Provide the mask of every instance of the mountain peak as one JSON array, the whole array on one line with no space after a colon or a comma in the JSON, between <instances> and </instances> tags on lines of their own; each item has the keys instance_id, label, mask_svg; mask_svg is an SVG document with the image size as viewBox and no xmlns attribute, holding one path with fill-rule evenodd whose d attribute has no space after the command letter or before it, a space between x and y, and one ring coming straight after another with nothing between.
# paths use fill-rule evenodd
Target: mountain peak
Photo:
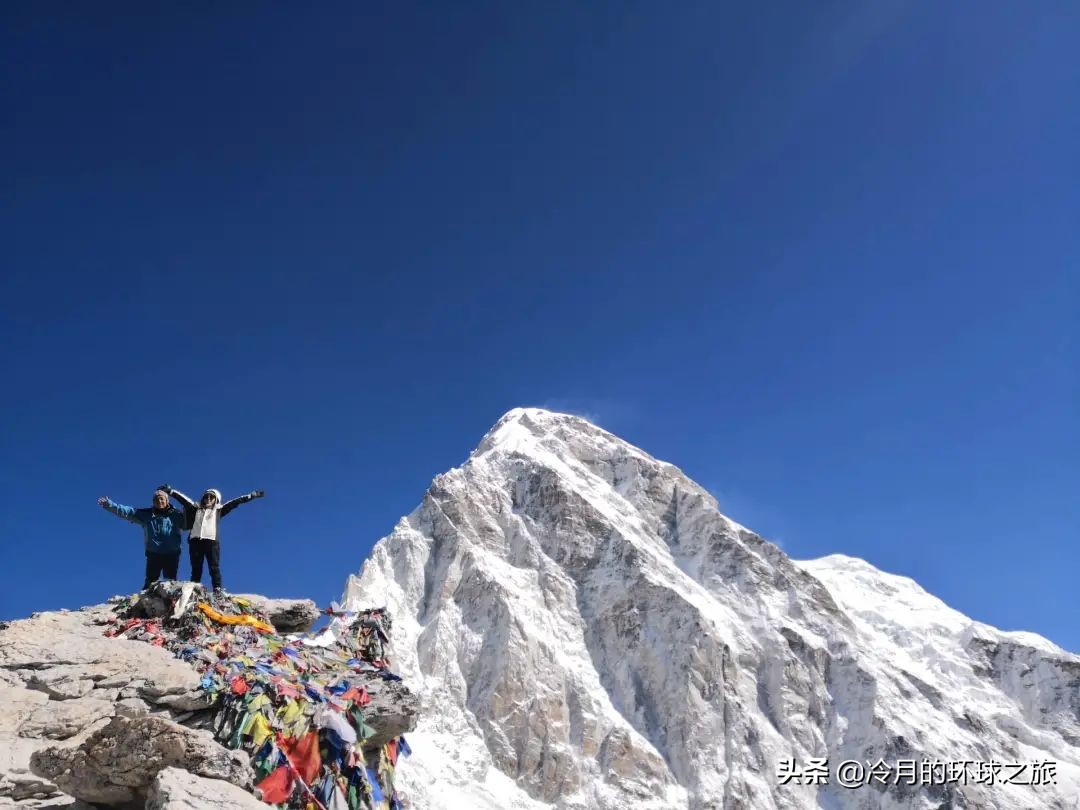
<instances>
[{"instance_id":1,"label":"mountain peak","mask_svg":"<svg viewBox=\"0 0 1080 810\"><path fill-rule=\"evenodd\" d=\"M470 458L475 460L493 457L518 456L532 457L555 468L582 462L589 465L599 461L609 462L616 457L634 456L657 464L655 459L629 443L601 428L583 416L533 407L518 407L509 411L501 417L482 439Z\"/></svg>"},{"instance_id":2,"label":"mountain peak","mask_svg":"<svg viewBox=\"0 0 1080 810\"><path fill-rule=\"evenodd\" d=\"M505 413L482 438L480 448L487 444L497 445L507 442L524 431L534 435L549 431L560 419L575 419L587 424L586 420L571 415L534 407L516 407Z\"/></svg>"},{"instance_id":3,"label":"mountain peak","mask_svg":"<svg viewBox=\"0 0 1080 810\"><path fill-rule=\"evenodd\" d=\"M1057 785L1040 788L1045 807L1059 807L1080 789L1080 659L1034 637L1003 633L953 611L913 582L841 555L796 564L782 550L720 514L715 499L683 473L581 417L537 408L514 408L497 422L464 465L437 477L418 508L383 540L345 590L348 604L385 604L396 617L395 644L403 675L418 686L425 709L411 742L416 753L403 777L415 805L435 810L504 810L652 808L889 808L904 810L932 806L1028 808L1031 787L948 783L909 787L887 802L872 787L793 790L775 780L780 759L970 761L1057 761Z\"/></svg>"}]
</instances>

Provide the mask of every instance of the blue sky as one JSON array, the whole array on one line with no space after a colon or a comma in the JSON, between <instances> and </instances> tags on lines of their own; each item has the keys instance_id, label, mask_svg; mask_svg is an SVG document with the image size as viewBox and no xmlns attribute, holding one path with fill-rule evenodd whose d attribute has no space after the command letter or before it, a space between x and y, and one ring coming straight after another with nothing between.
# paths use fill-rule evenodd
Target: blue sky
<instances>
[{"instance_id":1,"label":"blue sky","mask_svg":"<svg viewBox=\"0 0 1080 810\"><path fill-rule=\"evenodd\" d=\"M523 404L583 412L714 490L726 512L804 558L840 551L910 577L970 616L1008 629L1031 629L1077 651L1078 381L1080 107L1076 107L1075 4L606 3L362 5L328 2L301 11L291 4L74 7L7 4L2 11L0 88L7 112L0 155L0 335L4 565L0 617L91 603L138 586L142 564L140 532L96 507L98 495L144 506L157 483L236 494L264 487L267 499L239 509L224 527L223 569L229 589L332 599L378 538L417 504L432 476L460 463L502 412Z\"/></svg>"}]
</instances>

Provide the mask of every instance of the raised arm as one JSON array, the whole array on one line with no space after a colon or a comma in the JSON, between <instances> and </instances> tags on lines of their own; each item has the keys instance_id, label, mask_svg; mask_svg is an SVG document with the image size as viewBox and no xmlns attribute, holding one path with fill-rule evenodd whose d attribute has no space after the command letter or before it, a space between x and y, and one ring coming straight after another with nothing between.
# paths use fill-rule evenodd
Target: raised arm
<instances>
[{"instance_id":1,"label":"raised arm","mask_svg":"<svg viewBox=\"0 0 1080 810\"><path fill-rule=\"evenodd\" d=\"M98 499L98 504L108 511L133 523L142 523L139 514L139 510L133 507L117 504L107 497L102 497Z\"/></svg>"},{"instance_id":2,"label":"raised arm","mask_svg":"<svg viewBox=\"0 0 1080 810\"><path fill-rule=\"evenodd\" d=\"M250 501L254 499L264 497L265 493L261 490L257 490L233 499L223 504L221 508L220 515L222 518L239 505Z\"/></svg>"},{"instance_id":3,"label":"raised arm","mask_svg":"<svg viewBox=\"0 0 1080 810\"><path fill-rule=\"evenodd\" d=\"M167 485L162 485L159 488L178 501L185 507L189 509L193 509L197 508L197 504L185 494Z\"/></svg>"}]
</instances>

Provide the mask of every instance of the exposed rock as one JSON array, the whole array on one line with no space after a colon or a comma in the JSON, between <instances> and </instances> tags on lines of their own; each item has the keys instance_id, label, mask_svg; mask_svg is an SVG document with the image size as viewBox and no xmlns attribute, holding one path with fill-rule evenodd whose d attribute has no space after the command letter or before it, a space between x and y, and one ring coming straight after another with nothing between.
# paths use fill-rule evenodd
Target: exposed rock
<instances>
[{"instance_id":1,"label":"exposed rock","mask_svg":"<svg viewBox=\"0 0 1080 810\"><path fill-rule=\"evenodd\" d=\"M365 743L365 750L377 749L390 740L411 731L415 727L420 708L417 696L401 682L372 679L365 686L371 697L371 703L364 707L364 714L367 722L376 730L376 734Z\"/></svg>"},{"instance_id":2,"label":"exposed rock","mask_svg":"<svg viewBox=\"0 0 1080 810\"><path fill-rule=\"evenodd\" d=\"M41 613L30 619L14 621L0 636L0 668L16 674L24 685L55 697L85 697L95 689L119 688L137 681L154 684L160 695L184 693L197 688L199 680L192 668L166 651L142 642L107 638L103 635L104 624L113 614L106 605L68 613Z\"/></svg>"},{"instance_id":3,"label":"exposed rock","mask_svg":"<svg viewBox=\"0 0 1080 810\"><path fill-rule=\"evenodd\" d=\"M142 684L137 690L138 697L147 703L179 712L197 711L209 708L209 704L204 693L197 688L198 680L197 674L192 671L192 678L186 682L179 682L163 683L153 681Z\"/></svg>"},{"instance_id":4,"label":"exposed rock","mask_svg":"<svg viewBox=\"0 0 1080 810\"><path fill-rule=\"evenodd\" d=\"M278 632L285 634L308 632L321 615L321 611L312 600L304 599L271 598L257 594L235 594L234 598L248 600L254 609L268 618ZM141 594L139 599L131 608L129 615L140 618L165 618L182 611L192 603L206 598L206 592L200 584L187 582L179 585L171 594L162 589L155 589Z\"/></svg>"},{"instance_id":5,"label":"exposed rock","mask_svg":"<svg viewBox=\"0 0 1080 810\"><path fill-rule=\"evenodd\" d=\"M214 741L209 733L186 728L162 717L149 716L137 718L116 717L76 748L54 747L36 751L31 758L31 770L42 778L50 780L66 793L88 802L128 807L140 804L144 801L157 774L166 767L182 768L197 775L230 782L242 788L251 787L253 777L245 753L225 749Z\"/></svg>"},{"instance_id":6,"label":"exposed rock","mask_svg":"<svg viewBox=\"0 0 1080 810\"><path fill-rule=\"evenodd\" d=\"M144 643L106 638L103 624L113 615L108 606L95 606L84 610L35 614L31 619L11 621L0 634L0 798L39 803L50 796L65 802L54 781L31 772L30 760L35 752L62 740L64 745L77 746L115 713L115 701L123 685L152 682L159 700L169 701L190 693L198 684L198 678L191 668L165 651Z\"/></svg>"},{"instance_id":7,"label":"exposed rock","mask_svg":"<svg viewBox=\"0 0 1080 810\"><path fill-rule=\"evenodd\" d=\"M44 743L11 735L0 735L0 799L15 801L28 799L35 796L46 797L60 793L58 787L49 780L33 774L30 770L30 759L34 752Z\"/></svg>"},{"instance_id":8,"label":"exposed rock","mask_svg":"<svg viewBox=\"0 0 1080 810\"><path fill-rule=\"evenodd\" d=\"M321 611L311 599L272 599L259 595L243 594L236 597L249 600L257 611L266 615L277 631L284 634L301 633L309 631L321 616Z\"/></svg>"},{"instance_id":9,"label":"exposed rock","mask_svg":"<svg viewBox=\"0 0 1080 810\"><path fill-rule=\"evenodd\" d=\"M62 794L56 794L50 796L33 798L16 801L10 799L0 798L0 810L99 810L96 806L78 800L73 797Z\"/></svg>"},{"instance_id":10,"label":"exposed rock","mask_svg":"<svg viewBox=\"0 0 1080 810\"><path fill-rule=\"evenodd\" d=\"M19 733L25 722L49 704L49 698L45 693L3 684L0 688L0 798L12 801L26 799L37 794L50 795L56 793L57 789L52 783L31 773L29 769L30 755L45 742L18 737Z\"/></svg>"},{"instance_id":11,"label":"exposed rock","mask_svg":"<svg viewBox=\"0 0 1080 810\"><path fill-rule=\"evenodd\" d=\"M180 769L169 767L159 772L152 783L145 805L146 810L204 810L211 807L221 810L266 810L267 806L247 792L227 782L201 777Z\"/></svg>"},{"instance_id":12,"label":"exposed rock","mask_svg":"<svg viewBox=\"0 0 1080 810\"><path fill-rule=\"evenodd\" d=\"M64 740L76 736L97 720L110 717L114 711L114 704L109 701L88 697L83 699L58 701L52 700L45 702L25 719L19 729L20 736L28 738L38 738L54 740Z\"/></svg>"},{"instance_id":13,"label":"exposed rock","mask_svg":"<svg viewBox=\"0 0 1080 810\"><path fill-rule=\"evenodd\" d=\"M59 794L53 796L34 798L19 801L0 797L0 810L96 810L95 806L86 803L69 796Z\"/></svg>"},{"instance_id":14,"label":"exposed rock","mask_svg":"<svg viewBox=\"0 0 1080 810\"><path fill-rule=\"evenodd\" d=\"M12 621L0 632L0 802L29 810L41 807L83 806L83 801L116 807L142 806L159 771L167 767L191 770L196 775L249 788L252 776L245 752L229 751L214 741L208 729L213 716L197 670L164 647L149 643L177 613L178 595L195 601L200 593L189 583L147 591L130 609L131 600L117 598L109 605L34 615L31 619ZM371 702L364 715L376 734L368 743L368 751L412 728L418 708L417 700L402 684L366 674ZM277 600L247 596L257 611L269 610L280 632L295 632L311 625L320 613L308 600ZM118 611L127 616L138 613L164 620L135 640L103 635L114 623ZM192 791L193 798L183 798L177 784L163 783L159 802L199 801L227 783L211 781Z\"/></svg>"},{"instance_id":15,"label":"exposed rock","mask_svg":"<svg viewBox=\"0 0 1080 810\"><path fill-rule=\"evenodd\" d=\"M0 713L0 736L7 734L13 736L18 732L24 721L49 702L49 696L42 692L29 690L20 686L11 686L4 684L0 684L0 706L4 707Z\"/></svg>"},{"instance_id":16,"label":"exposed rock","mask_svg":"<svg viewBox=\"0 0 1080 810\"><path fill-rule=\"evenodd\" d=\"M384 603L394 618L394 667L420 692L421 722L409 739L415 753L395 784L424 810L583 810L818 810L920 810L961 807L982 810L1071 810L1080 791L1080 659L1032 634L1002 633L951 610L911 581L843 556L801 563L722 514L714 497L679 471L578 417L520 408L500 419L463 466L435 478L419 506L379 542L344 594L348 608ZM1056 781L1040 785L933 784L840 787L834 770L844 759L872 762L884 761L1056 762ZM776 777L780 761L825 757L834 769L827 785L784 784Z\"/></svg>"},{"instance_id":17,"label":"exposed rock","mask_svg":"<svg viewBox=\"0 0 1080 810\"><path fill-rule=\"evenodd\" d=\"M80 677L67 672L47 671L41 674L30 672L26 673L25 683L27 688L44 692L51 698L58 700L67 700L87 696L94 688L94 681L89 678Z\"/></svg>"},{"instance_id":18,"label":"exposed rock","mask_svg":"<svg viewBox=\"0 0 1080 810\"><path fill-rule=\"evenodd\" d=\"M133 718L143 716L149 713L150 708L146 702L136 697L130 697L117 700L114 705L114 711L116 715Z\"/></svg>"}]
</instances>

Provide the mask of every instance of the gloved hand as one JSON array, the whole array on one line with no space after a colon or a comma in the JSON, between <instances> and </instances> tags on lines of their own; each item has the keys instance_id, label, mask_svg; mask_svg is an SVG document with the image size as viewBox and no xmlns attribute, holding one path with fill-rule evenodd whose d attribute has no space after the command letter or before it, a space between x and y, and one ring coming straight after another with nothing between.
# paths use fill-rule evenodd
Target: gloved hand
<instances>
[{"instance_id":1,"label":"gloved hand","mask_svg":"<svg viewBox=\"0 0 1080 810\"><path fill-rule=\"evenodd\" d=\"M171 494L172 489L168 484L158 485L157 489L161 490L167 493Z\"/></svg>"},{"instance_id":2,"label":"gloved hand","mask_svg":"<svg viewBox=\"0 0 1080 810\"><path fill-rule=\"evenodd\" d=\"M261 498L265 496L265 492L262 490L256 490L250 493L253 499L257 498Z\"/></svg>"},{"instance_id":3,"label":"gloved hand","mask_svg":"<svg viewBox=\"0 0 1080 810\"><path fill-rule=\"evenodd\" d=\"M96 501L100 506L105 507L108 505L110 498L103 496Z\"/></svg>"}]
</instances>

